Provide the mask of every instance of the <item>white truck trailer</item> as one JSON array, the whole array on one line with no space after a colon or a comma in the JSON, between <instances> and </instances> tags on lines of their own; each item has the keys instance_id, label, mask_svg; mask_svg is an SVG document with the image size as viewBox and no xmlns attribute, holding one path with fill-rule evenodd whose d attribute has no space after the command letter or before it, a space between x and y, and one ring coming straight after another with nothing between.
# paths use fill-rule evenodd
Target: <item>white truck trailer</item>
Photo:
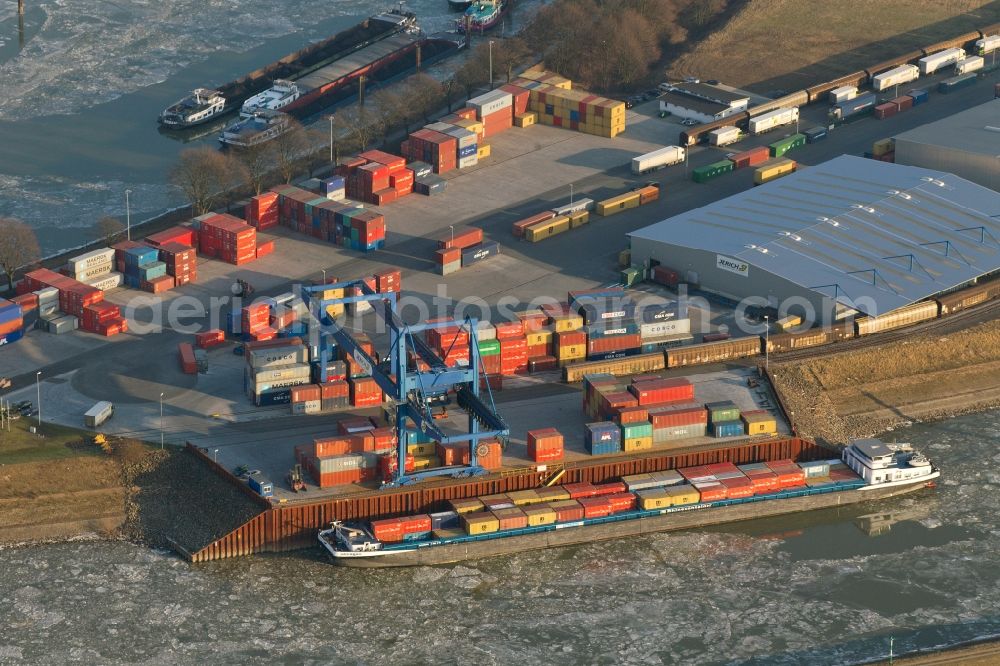
<instances>
[{"instance_id":1,"label":"white truck trailer","mask_svg":"<svg viewBox=\"0 0 1000 666\"><path fill-rule=\"evenodd\" d=\"M106 401L101 401L96 404L84 414L84 422L87 427L95 428L98 427L108 420L113 415L114 411L113 403Z\"/></svg>"},{"instance_id":2,"label":"white truck trailer","mask_svg":"<svg viewBox=\"0 0 1000 666\"><path fill-rule=\"evenodd\" d=\"M954 64L965 57L966 53L962 48L949 48L921 58L918 62L921 75L925 75L933 73L944 67Z\"/></svg>"},{"instance_id":3,"label":"white truck trailer","mask_svg":"<svg viewBox=\"0 0 1000 666\"><path fill-rule=\"evenodd\" d=\"M875 91L883 91L898 85L904 84L916 80L920 75L920 70L916 65L905 64L878 74L872 78L872 86Z\"/></svg>"},{"instance_id":4,"label":"white truck trailer","mask_svg":"<svg viewBox=\"0 0 1000 666\"><path fill-rule=\"evenodd\" d=\"M635 174L642 174L682 162L685 160L685 148L677 146L668 146L634 158L632 160L632 172Z\"/></svg>"},{"instance_id":5,"label":"white truck trailer","mask_svg":"<svg viewBox=\"0 0 1000 666\"><path fill-rule=\"evenodd\" d=\"M781 126L796 122L799 117L799 109L796 107L792 108L781 108L750 118L749 123L749 130L751 134L757 135L774 129Z\"/></svg>"}]
</instances>

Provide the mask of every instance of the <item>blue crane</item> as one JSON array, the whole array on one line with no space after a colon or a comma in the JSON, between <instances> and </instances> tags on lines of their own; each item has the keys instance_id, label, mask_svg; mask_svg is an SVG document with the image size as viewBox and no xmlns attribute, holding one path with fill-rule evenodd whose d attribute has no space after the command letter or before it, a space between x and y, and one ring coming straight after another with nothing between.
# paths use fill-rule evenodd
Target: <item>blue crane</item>
<instances>
[{"instance_id":1,"label":"blue crane","mask_svg":"<svg viewBox=\"0 0 1000 666\"><path fill-rule=\"evenodd\" d=\"M408 326L397 314L397 295L393 293L378 293L361 279L321 285L301 287L301 297L314 321L319 323L319 347L320 379L326 380L332 341L341 347L380 387L395 409L395 427L398 441L397 468L393 478L385 481L383 487L395 487L437 476L463 477L484 475L489 472L478 463L479 457L487 452L484 441L497 438L504 443L509 435L509 426L496 412L491 389L487 386L488 405L480 396L479 370L481 361L476 333L477 319L452 319ZM387 358L373 358L361 348L353 336L332 318L328 311L329 306L354 304L368 302L375 312L387 325L390 338ZM407 443L404 434L409 421L432 440L444 444L468 443L470 464L435 468L409 473L405 470ZM469 331L469 366L449 367L417 333L430 329L458 326ZM436 423L431 410L433 404L451 392L455 393L459 404L469 413L466 432L448 434ZM324 298L325 291L344 289L345 297ZM409 367L410 355L427 366L427 370Z\"/></svg>"}]
</instances>

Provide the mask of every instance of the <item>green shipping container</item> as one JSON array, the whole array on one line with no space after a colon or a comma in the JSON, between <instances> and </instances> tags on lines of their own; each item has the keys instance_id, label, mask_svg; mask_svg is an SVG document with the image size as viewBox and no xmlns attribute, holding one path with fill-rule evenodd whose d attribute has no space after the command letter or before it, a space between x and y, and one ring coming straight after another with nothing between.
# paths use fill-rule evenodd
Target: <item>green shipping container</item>
<instances>
[{"instance_id":1,"label":"green shipping container","mask_svg":"<svg viewBox=\"0 0 1000 666\"><path fill-rule=\"evenodd\" d=\"M709 411L709 418L711 423L718 423L730 421L740 421L740 409L731 401L721 401L705 404L706 409Z\"/></svg>"},{"instance_id":2,"label":"green shipping container","mask_svg":"<svg viewBox=\"0 0 1000 666\"><path fill-rule=\"evenodd\" d=\"M642 277L642 272L635 267L630 267L621 271L621 281L626 287L630 287L641 281Z\"/></svg>"},{"instance_id":3,"label":"green shipping container","mask_svg":"<svg viewBox=\"0 0 1000 666\"><path fill-rule=\"evenodd\" d=\"M693 169L692 173L692 177L695 182L702 183L723 174L734 170L734 164L729 160L724 160Z\"/></svg>"},{"instance_id":4,"label":"green shipping container","mask_svg":"<svg viewBox=\"0 0 1000 666\"><path fill-rule=\"evenodd\" d=\"M789 137L773 143L769 145L771 157L781 157L790 150L805 145L807 141L806 136L800 132Z\"/></svg>"},{"instance_id":5,"label":"green shipping container","mask_svg":"<svg viewBox=\"0 0 1000 666\"><path fill-rule=\"evenodd\" d=\"M479 350L481 356L492 356L500 354L500 342L494 339L492 340L486 340L478 341Z\"/></svg>"},{"instance_id":6,"label":"green shipping container","mask_svg":"<svg viewBox=\"0 0 1000 666\"><path fill-rule=\"evenodd\" d=\"M648 422L644 422L638 423L625 424L621 426L622 434L622 439L629 439L645 437L652 437L653 433L652 423Z\"/></svg>"}]
</instances>

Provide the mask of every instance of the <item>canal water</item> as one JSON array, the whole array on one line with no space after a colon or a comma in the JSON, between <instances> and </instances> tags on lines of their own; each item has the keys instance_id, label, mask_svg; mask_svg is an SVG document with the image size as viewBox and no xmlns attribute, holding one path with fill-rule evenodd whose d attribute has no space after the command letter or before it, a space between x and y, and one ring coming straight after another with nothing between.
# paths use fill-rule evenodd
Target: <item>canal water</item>
<instances>
[{"instance_id":1,"label":"canal water","mask_svg":"<svg viewBox=\"0 0 1000 666\"><path fill-rule=\"evenodd\" d=\"M441 567L366 571L334 568L313 552L255 557L191 566L171 554L118 543L79 543L0 551L0 663L234 663L266 658L273 663L676 664L855 664L887 656L891 636L897 653L945 646L1000 634L1000 574L996 565L1000 544L1000 452L1000 411L899 430L894 436L914 442L942 467L945 477L937 490L857 508L534 553Z\"/></svg>"},{"instance_id":2,"label":"canal water","mask_svg":"<svg viewBox=\"0 0 1000 666\"><path fill-rule=\"evenodd\" d=\"M18 216L36 229L45 255L93 241L92 226L101 216L125 214L124 191L130 189L132 221L138 221L184 203L178 192L166 184L167 174L182 149L192 145L217 145L218 128L186 144L158 131L156 119L160 111L195 87L217 85L233 79L397 4L381 0L228 0L221 2L178 0L111 2L104 0L28 0L21 32L14 0L0 2L0 216ZM449 12L446 0L411 0L403 5L417 14L420 25L429 33L451 29L456 15ZM512 30L541 0L521 0L504 29Z\"/></svg>"}]
</instances>

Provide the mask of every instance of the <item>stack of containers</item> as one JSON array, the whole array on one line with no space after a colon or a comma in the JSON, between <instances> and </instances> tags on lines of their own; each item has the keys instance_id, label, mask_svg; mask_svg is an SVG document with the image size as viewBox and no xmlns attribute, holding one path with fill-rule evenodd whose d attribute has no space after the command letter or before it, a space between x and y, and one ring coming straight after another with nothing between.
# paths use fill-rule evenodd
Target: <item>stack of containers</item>
<instances>
[{"instance_id":1,"label":"stack of containers","mask_svg":"<svg viewBox=\"0 0 1000 666\"><path fill-rule=\"evenodd\" d=\"M501 346L499 341L495 339L483 339L480 337L477 341L479 350L482 374L486 376L486 380L493 389L499 381L502 388L502 380L492 379L495 377L501 377Z\"/></svg>"},{"instance_id":2,"label":"stack of containers","mask_svg":"<svg viewBox=\"0 0 1000 666\"><path fill-rule=\"evenodd\" d=\"M513 97L511 93L498 89L468 100L468 107L475 109L477 115L477 119L483 123L483 137L487 139L508 129L513 126Z\"/></svg>"},{"instance_id":3,"label":"stack of containers","mask_svg":"<svg viewBox=\"0 0 1000 666\"><path fill-rule=\"evenodd\" d=\"M430 164L418 160L407 163L407 168L414 173L414 191L425 196L432 196L440 193L444 191L446 185L446 181L440 177L434 174L433 169ZM401 147L401 151L405 155L409 155L410 151L407 144L406 148Z\"/></svg>"},{"instance_id":4,"label":"stack of containers","mask_svg":"<svg viewBox=\"0 0 1000 666\"><path fill-rule=\"evenodd\" d=\"M291 403L291 388L310 383L310 367L308 363L308 350L297 337L263 342L248 342L244 344L244 353L246 364L244 376L244 389L256 406L268 406Z\"/></svg>"},{"instance_id":5,"label":"stack of containers","mask_svg":"<svg viewBox=\"0 0 1000 666\"><path fill-rule=\"evenodd\" d=\"M616 453L621 452L621 430L616 424L607 422L585 424L585 448L592 455L598 455Z\"/></svg>"},{"instance_id":6,"label":"stack of containers","mask_svg":"<svg viewBox=\"0 0 1000 666\"><path fill-rule=\"evenodd\" d=\"M23 311L22 306L18 304L2 298L0 298L0 345L8 344L20 340L23 335L24 326Z\"/></svg>"},{"instance_id":7,"label":"stack of containers","mask_svg":"<svg viewBox=\"0 0 1000 666\"><path fill-rule=\"evenodd\" d=\"M103 301L103 292L81 282L46 269L39 269L25 275L25 279L20 283L18 290L24 293L35 291L48 287L53 287L58 290L59 308L62 312L77 318L81 317L85 307Z\"/></svg>"},{"instance_id":8,"label":"stack of containers","mask_svg":"<svg viewBox=\"0 0 1000 666\"><path fill-rule=\"evenodd\" d=\"M420 161L430 164L434 172L438 174L445 173L456 168L458 151L457 140L453 137L429 129L422 129L410 134L406 146L408 153L403 156L409 161Z\"/></svg>"},{"instance_id":9,"label":"stack of containers","mask_svg":"<svg viewBox=\"0 0 1000 666\"><path fill-rule=\"evenodd\" d=\"M245 209L244 216L247 222L257 230L262 231L277 226L279 222L278 201L278 192L272 191L257 195L251 198Z\"/></svg>"},{"instance_id":10,"label":"stack of containers","mask_svg":"<svg viewBox=\"0 0 1000 666\"><path fill-rule=\"evenodd\" d=\"M368 162L355 172L361 175L360 181L353 181L349 175L347 189L349 195L378 205L384 205L412 192L413 180L413 173L406 168L406 159L377 150L362 152L358 157ZM352 186L352 182L359 183L363 186L360 190L357 184ZM365 189L370 185L372 190ZM385 169L378 169L379 165Z\"/></svg>"},{"instance_id":11,"label":"stack of containers","mask_svg":"<svg viewBox=\"0 0 1000 666\"><path fill-rule=\"evenodd\" d=\"M372 533L375 538L384 543L403 542L428 538L432 529L435 529L430 515L421 515L371 521Z\"/></svg>"},{"instance_id":12,"label":"stack of containers","mask_svg":"<svg viewBox=\"0 0 1000 666\"><path fill-rule=\"evenodd\" d=\"M268 303L261 302L245 306L241 311L241 331L246 340L259 341L271 340L277 336L277 331L270 326L270 308Z\"/></svg>"},{"instance_id":13,"label":"stack of containers","mask_svg":"<svg viewBox=\"0 0 1000 666\"><path fill-rule=\"evenodd\" d=\"M125 250L125 282L128 287L139 288L152 293L158 293L168 290L174 286L173 278L166 274L166 263L159 261L159 249L146 246L141 246Z\"/></svg>"},{"instance_id":14,"label":"stack of containers","mask_svg":"<svg viewBox=\"0 0 1000 666\"><path fill-rule=\"evenodd\" d=\"M731 437L745 434L744 424L740 419L740 409L731 401L720 401L705 404L713 436L718 437Z\"/></svg>"},{"instance_id":15,"label":"stack of containers","mask_svg":"<svg viewBox=\"0 0 1000 666\"><path fill-rule=\"evenodd\" d=\"M766 463L754 463L737 466L738 468L752 483L755 495L763 494L780 490L778 476L768 467Z\"/></svg>"},{"instance_id":16,"label":"stack of containers","mask_svg":"<svg viewBox=\"0 0 1000 666\"><path fill-rule=\"evenodd\" d=\"M527 436L527 450L528 458L537 463L544 463L563 460L564 451L564 436L554 428L528 431Z\"/></svg>"},{"instance_id":17,"label":"stack of containers","mask_svg":"<svg viewBox=\"0 0 1000 666\"><path fill-rule=\"evenodd\" d=\"M625 103L590 94L584 91L568 90L536 82L529 82L518 79L513 84L529 89L529 110L535 112L540 123L575 130L594 135L612 138L625 131Z\"/></svg>"},{"instance_id":18,"label":"stack of containers","mask_svg":"<svg viewBox=\"0 0 1000 666\"><path fill-rule=\"evenodd\" d=\"M524 374L528 369L528 360L527 339L524 334L522 322L505 322L495 325L496 337L500 345L500 374L505 375Z\"/></svg>"},{"instance_id":19,"label":"stack of containers","mask_svg":"<svg viewBox=\"0 0 1000 666\"><path fill-rule=\"evenodd\" d=\"M673 405L668 405L652 407L648 410L648 415L653 428L653 436L654 444L666 444L670 442L700 437L704 437L707 431L708 417L708 411L701 405L690 402Z\"/></svg>"},{"instance_id":20,"label":"stack of containers","mask_svg":"<svg viewBox=\"0 0 1000 666\"><path fill-rule=\"evenodd\" d=\"M795 462L789 459L781 459L783 460L771 461L766 463L767 468L777 476L778 484L778 489L785 489L799 487L805 484L805 473Z\"/></svg>"},{"instance_id":21,"label":"stack of containers","mask_svg":"<svg viewBox=\"0 0 1000 666\"><path fill-rule=\"evenodd\" d=\"M465 366L470 363L469 343L470 339L469 332L463 327L450 326L446 327L427 329L425 337L428 344L433 348L448 367L453 367L458 365Z\"/></svg>"},{"instance_id":22,"label":"stack of containers","mask_svg":"<svg viewBox=\"0 0 1000 666\"><path fill-rule=\"evenodd\" d=\"M478 165L478 149L477 136L474 132L461 127L453 126L442 131L442 133L455 138L457 146L457 165L460 170Z\"/></svg>"},{"instance_id":23,"label":"stack of containers","mask_svg":"<svg viewBox=\"0 0 1000 666\"><path fill-rule=\"evenodd\" d=\"M401 290L401 271L398 269L387 269L373 274L376 282L376 291L379 293L388 293L393 292L398 294Z\"/></svg>"},{"instance_id":24,"label":"stack of containers","mask_svg":"<svg viewBox=\"0 0 1000 666\"><path fill-rule=\"evenodd\" d=\"M257 230L246 224L243 220L227 214L209 214L198 219L199 227L199 250L204 255L218 258L226 262L241 265L257 259Z\"/></svg>"},{"instance_id":25,"label":"stack of containers","mask_svg":"<svg viewBox=\"0 0 1000 666\"><path fill-rule=\"evenodd\" d=\"M197 253L194 248L177 242L168 242L159 246L159 260L166 265L166 274L174 278L175 287L195 282L197 278Z\"/></svg>"},{"instance_id":26,"label":"stack of containers","mask_svg":"<svg viewBox=\"0 0 1000 666\"><path fill-rule=\"evenodd\" d=\"M291 185L285 185L274 188L278 195L279 223L292 229L348 248L367 252L384 247L385 233L385 219L381 214L358 207L332 201ZM348 174L348 179L362 177L350 175L360 168L352 165ZM363 160L354 160L349 164L354 165L361 161L364 167Z\"/></svg>"},{"instance_id":27,"label":"stack of containers","mask_svg":"<svg viewBox=\"0 0 1000 666\"><path fill-rule=\"evenodd\" d=\"M119 306L101 301L84 307L80 319L80 328L87 331L108 337L128 331L127 321L121 317Z\"/></svg>"},{"instance_id":28,"label":"stack of containers","mask_svg":"<svg viewBox=\"0 0 1000 666\"><path fill-rule=\"evenodd\" d=\"M177 243L186 247L195 247L197 240L197 236L196 232L193 228L184 226L177 226L149 236L145 240L145 244L154 247L160 248L167 244Z\"/></svg>"},{"instance_id":29,"label":"stack of containers","mask_svg":"<svg viewBox=\"0 0 1000 666\"><path fill-rule=\"evenodd\" d=\"M75 280L92 286L102 291L106 291L122 285L122 277L120 273L114 271L115 265L115 250L110 248L103 248L71 258L63 272Z\"/></svg>"}]
</instances>

